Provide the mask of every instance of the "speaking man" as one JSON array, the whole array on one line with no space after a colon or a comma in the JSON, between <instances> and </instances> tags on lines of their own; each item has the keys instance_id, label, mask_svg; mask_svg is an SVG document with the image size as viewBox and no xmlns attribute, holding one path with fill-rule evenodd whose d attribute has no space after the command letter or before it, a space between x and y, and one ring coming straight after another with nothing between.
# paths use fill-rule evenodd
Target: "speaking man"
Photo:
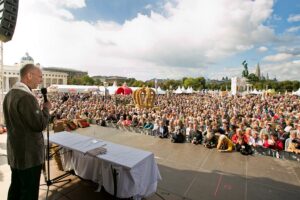
<instances>
[{"instance_id":1,"label":"speaking man","mask_svg":"<svg viewBox=\"0 0 300 200\"><path fill-rule=\"evenodd\" d=\"M46 127L49 120L49 111L51 108L51 102L44 102L42 106L39 105L37 100L31 90L37 88L42 81L42 74L41 69L32 64L26 64L20 71L21 81L15 84L5 97L3 104L4 117L7 128L7 149L8 163L11 168L11 184L8 193L8 200L16 200L20 199L25 200L38 200L39 192L39 185L42 166L44 162L44 140L42 132Z\"/></svg>"}]
</instances>

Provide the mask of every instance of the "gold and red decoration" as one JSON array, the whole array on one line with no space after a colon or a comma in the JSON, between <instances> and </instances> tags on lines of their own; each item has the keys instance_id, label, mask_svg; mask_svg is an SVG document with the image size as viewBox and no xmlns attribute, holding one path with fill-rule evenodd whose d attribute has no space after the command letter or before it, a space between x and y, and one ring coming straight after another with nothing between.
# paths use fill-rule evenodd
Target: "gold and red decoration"
<instances>
[{"instance_id":1,"label":"gold and red decoration","mask_svg":"<svg viewBox=\"0 0 300 200\"><path fill-rule=\"evenodd\" d=\"M155 91L152 89L148 87L143 87L139 89L138 89L133 92L133 97L134 103L137 108L153 108L156 95Z\"/></svg>"}]
</instances>

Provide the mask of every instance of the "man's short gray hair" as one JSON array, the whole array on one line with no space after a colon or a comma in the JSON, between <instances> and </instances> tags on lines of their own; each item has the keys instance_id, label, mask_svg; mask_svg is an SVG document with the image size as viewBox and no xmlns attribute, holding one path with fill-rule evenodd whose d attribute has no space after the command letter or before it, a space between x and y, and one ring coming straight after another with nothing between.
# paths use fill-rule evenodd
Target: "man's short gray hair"
<instances>
[{"instance_id":1,"label":"man's short gray hair","mask_svg":"<svg viewBox=\"0 0 300 200\"><path fill-rule=\"evenodd\" d=\"M37 68L34 64L27 64L23 66L20 70L20 77L22 78L27 74L33 70Z\"/></svg>"}]
</instances>

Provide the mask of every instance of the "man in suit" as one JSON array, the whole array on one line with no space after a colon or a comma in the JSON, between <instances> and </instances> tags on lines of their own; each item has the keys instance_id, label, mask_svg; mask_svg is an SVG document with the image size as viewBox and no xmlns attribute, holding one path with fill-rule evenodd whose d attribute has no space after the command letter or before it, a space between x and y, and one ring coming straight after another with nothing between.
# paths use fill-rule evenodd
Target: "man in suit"
<instances>
[{"instance_id":1,"label":"man in suit","mask_svg":"<svg viewBox=\"0 0 300 200\"><path fill-rule=\"evenodd\" d=\"M161 138L168 138L168 133L169 135L168 128L161 119L159 122L159 126L157 130L156 131L156 135L160 137Z\"/></svg>"},{"instance_id":2,"label":"man in suit","mask_svg":"<svg viewBox=\"0 0 300 200\"><path fill-rule=\"evenodd\" d=\"M7 149L8 163L11 169L11 184L8 193L8 200L15 200L19 199L26 200L38 200L39 192L39 185L42 166L44 162L44 140L42 132L46 127L49 121L49 111L51 108L51 102L44 102L41 107L36 98L32 92L32 89L36 89L42 81L42 73L40 69L32 64L26 64L20 71L21 81L15 84L5 97L3 107L4 115L8 133L7 138Z\"/></svg>"}]
</instances>

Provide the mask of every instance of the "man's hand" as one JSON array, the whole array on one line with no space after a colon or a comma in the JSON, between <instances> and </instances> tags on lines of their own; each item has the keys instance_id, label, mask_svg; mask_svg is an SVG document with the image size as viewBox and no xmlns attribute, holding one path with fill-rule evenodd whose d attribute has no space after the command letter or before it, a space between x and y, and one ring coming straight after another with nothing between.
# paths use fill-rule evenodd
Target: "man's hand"
<instances>
[{"instance_id":1,"label":"man's hand","mask_svg":"<svg viewBox=\"0 0 300 200\"><path fill-rule=\"evenodd\" d=\"M47 108L49 111L52 107L52 104L48 101L44 103L43 104L43 108Z\"/></svg>"}]
</instances>

